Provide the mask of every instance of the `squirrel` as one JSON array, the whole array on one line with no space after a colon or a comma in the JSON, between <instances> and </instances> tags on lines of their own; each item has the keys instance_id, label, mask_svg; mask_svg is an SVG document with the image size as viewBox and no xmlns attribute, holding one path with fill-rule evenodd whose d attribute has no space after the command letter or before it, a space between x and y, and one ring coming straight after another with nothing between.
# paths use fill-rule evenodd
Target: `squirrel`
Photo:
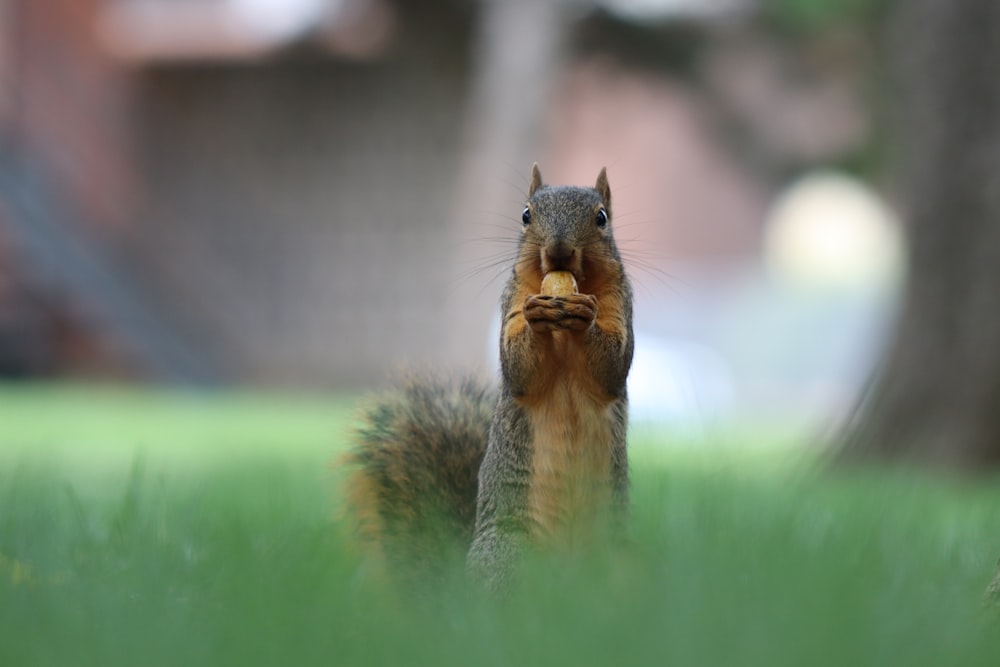
<instances>
[{"instance_id":1,"label":"squirrel","mask_svg":"<svg viewBox=\"0 0 1000 667\"><path fill-rule=\"evenodd\" d=\"M538 164L534 164L514 264L501 298L500 381L498 389L470 380L452 382L414 378L397 390L376 400L366 412L347 460L354 468L348 480L348 502L366 543L377 550L389 572L407 580L441 571L452 557L464 557L467 569L494 592L507 588L525 547L569 548L623 538L629 499L629 474L626 448L627 406L626 382L633 356L632 290L611 229L611 194L605 169L601 169L594 188L544 185ZM576 291L548 294L542 281L555 272L569 272Z\"/></svg>"}]
</instances>

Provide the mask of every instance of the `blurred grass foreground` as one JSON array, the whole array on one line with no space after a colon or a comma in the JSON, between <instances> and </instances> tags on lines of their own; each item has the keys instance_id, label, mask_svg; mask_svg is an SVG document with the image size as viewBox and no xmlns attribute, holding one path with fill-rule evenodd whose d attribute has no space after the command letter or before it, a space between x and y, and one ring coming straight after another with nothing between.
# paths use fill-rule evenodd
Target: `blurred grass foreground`
<instances>
[{"instance_id":1,"label":"blurred grass foreground","mask_svg":"<svg viewBox=\"0 0 1000 667\"><path fill-rule=\"evenodd\" d=\"M337 514L338 473L328 465L345 443L354 400L226 393L199 395L154 392L36 387L0 390L0 665L655 665L995 665L1000 652L997 616L980 601L996 557L1000 491L982 482L950 481L897 471L815 475L807 462L774 448L736 455L721 447L667 447L665 434L647 431L634 437L633 541L623 550L567 562L532 561L509 600L486 600L457 580L431 599L397 597L364 563Z\"/></svg>"}]
</instances>

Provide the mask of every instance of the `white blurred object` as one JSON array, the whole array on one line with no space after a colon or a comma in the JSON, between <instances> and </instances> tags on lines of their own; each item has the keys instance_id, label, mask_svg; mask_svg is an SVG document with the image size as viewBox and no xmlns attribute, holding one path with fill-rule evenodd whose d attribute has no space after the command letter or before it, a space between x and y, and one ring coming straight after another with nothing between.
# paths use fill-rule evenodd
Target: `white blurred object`
<instances>
[{"instance_id":1,"label":"white blurred object","mask_svg":"<svg viewBox=\"0 0 1000 667\"><path fill-rule=\"evenodd\" d=\"M732 409L734 393L733 379L730 370L721 355L702 343L666 339L637 333L634 359L628 382L630 420L638 422L668 423L682 427L701 427L708 420L714 419Z\"/></svg>"},{"instance_id":2,"label":"white blurred object","mask_svg":"<svg viewBox=\"0 0 1000 667\"><path fill-rule=\"evenodd\" d=\"M708 18L726 14L750 7L750 0L599 0L598 4L614 14L627 19L639 22L653 20L662 20L678 18Z\"/></svg>"},{"instance_id":3,"label":"white blurred object","mask_svg":"<svg viewBox=\"0 0 1000 667\"><path fill-rule=\"evenodd\" d=\"M266 39L284 40L310 29L325 16L334 15L340 11L344 0L226 0L235 18L248 28Z\"/></svg>"},{"instance_id":4,"label":"white blurred object","mask_svg":"<svg viewBox=\"0 0 1000 667\"><path fill-rule=\"evenodd\" d=\"M780 194L767 216L764 241L764 262L773 278L793 286L837 291L890 290L898 285L904 274L903 240L898 220L882 199L862 182L838 172L822 171L806 175Z\"/></svg>"},{"instance_id":5,"label":"white blurred object","mask_svg":"<svg viewBox=\"0 0 1000 667\"><path fill-rule=\"evenodd\" d=\"M397 20L392 4L384 0L206 0L179 2L168 0L108 0L96 18L96 31L108 53L124 61L134 63L212 61L243 61L267 56L284 46L302 40L338 56L362 59L377 57L386 49L394 34Z\"/></svg>"},{"instance_id":6,"label":"white blurred object","mask_svg":"<svg viewBox=\"0 0 1000 667\"><path fill-rule=\"evenodd\" d=\"M722 355L703 343L672 339L636 332L634 357L628 380L629 408L630 421L642 423L668 423L679 428L699 428L709 421L723 416L733 408L735 391L732 373ZM499 378L499 362L496 342L499 336L499 318L494 318L488 351L489 369Z\"/></svg>"}]
</instances>

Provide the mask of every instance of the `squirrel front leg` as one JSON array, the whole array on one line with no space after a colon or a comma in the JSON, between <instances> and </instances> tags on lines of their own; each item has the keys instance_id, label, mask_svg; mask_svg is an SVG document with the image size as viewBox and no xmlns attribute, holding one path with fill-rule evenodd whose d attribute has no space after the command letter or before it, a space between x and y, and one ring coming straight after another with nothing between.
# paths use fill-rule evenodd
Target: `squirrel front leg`
<instances>
[{"instance_id":1,"label":"squirrel front leg","mask_svg":"<svg viewBox=\"0 0 1000 667\"><path fill-rule=\"evenodd\" d=\"M523 396L529 392L542 362L543 351L535 339L534 332L527 322L523 308L510 311L507 316L501 342L500 357L501 371L506 385L514 397Z\"/></svg>"},{"instance_id":2,"label":"squirrel front leg","mask_svg":"<svg viewBox=\"0 0 1000 667\"><path fill-rule=\"evenodd\" d=\"M573 332L579 334L586 332L592 328L597 314L597 300L594 296L579 294L563 296L532 295L525 298L523 305L508 312L504 328L501 349L501 370L514 396L522 396L530 392L540 379L540 370L552 364L551 350L553 333L559 331Z\"/></svg>"},{"instance_id":3,"label":"squirrel front leg","mask_svg":"<svg viewBox=\"0 0 1000 667\"><path fill-rule=\"evenodd\" d=\"M611 397L622 398L626 393L626 383L634 347L632 331L628 325L615 321L603 321L597 320L584 334L588 366L591 375Z\"/></svg>"},{"instance_id":4,"label":"squirrel front leg","mask_svg":"<svg viewBox=\"0 0 1000 667\"><path fill-rule=\"evenodd\" d=\"M588 368L592 377L611 397L623 396L632 354L632 334L624 318L617 316L617 308L608 308L610 312L607 317L598 317L598 298L592 295L574 294L557 297L540 295L528 296L523 307L524 318L540 344L551 340L550 333L557 331L575 332L584 347Z\"/></svg>"},{"instance_id":5,"label":"squirrel front leg","mask_svg":"<svg viewBox=\"0 0 1000 667\"><path fill-rule=\"evenodd\" d=\"M597 298L591 295L574 294L561 296L535 295L528 297L523 305L524 317L535 333L550 333L554 331L575 331L580 332L588 330L594 322L597 314Z\"/></svg>"}]
</instances>

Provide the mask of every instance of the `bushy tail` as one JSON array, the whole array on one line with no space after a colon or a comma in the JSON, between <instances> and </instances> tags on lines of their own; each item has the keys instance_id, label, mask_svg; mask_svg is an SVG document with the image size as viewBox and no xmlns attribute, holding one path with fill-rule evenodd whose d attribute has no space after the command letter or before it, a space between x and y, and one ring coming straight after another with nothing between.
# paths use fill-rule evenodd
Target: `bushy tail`
<instances>
[{"instance_id":1,"label":"bushy tail","mask_svg":"<svg viewBox=\"0 0 1000 667\"><path fill-rule=\"evenodd\" d=\"M377 398L365 411L355 444L346 460L352 468L347 487L347 503L365 545L379 557L393 578L409 581L438 575L448 563L463 555L472 539L475 518L478 471L484 455L495 399L494 392L478 381L446 382L434 379L412 378L397 390Z\"/></svg>"}]
</instances>

